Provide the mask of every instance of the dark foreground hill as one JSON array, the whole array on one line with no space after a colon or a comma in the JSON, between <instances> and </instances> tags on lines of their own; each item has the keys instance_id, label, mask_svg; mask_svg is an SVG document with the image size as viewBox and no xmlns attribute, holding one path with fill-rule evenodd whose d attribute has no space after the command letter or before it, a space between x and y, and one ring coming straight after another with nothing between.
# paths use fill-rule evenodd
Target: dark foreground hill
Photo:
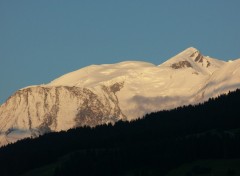
<instances>
[{"instance_id":1,"label":"dark foreground hill","mask_svg":"<svg viewBox=\"0 0 240 176\"><path fill-rule=\"evenodd\" d=\"M158 112L146 115L143 119L137 120L133 122L119 122L114 125L105 125L94 128L79 128L68 130L67 132L51 133L47 134L35 139L27 139L20 141L15 144L0 148L0 169L1 175L19 175L40 167L51 166L52 171L51 175L61 176L62 175L68 175L72 176L77 175L136 175L163 175L182 164L202 159L229 159L240 158L240 110L239 106L240 102L240 90L224 95L200 105L183 107L168 111ZM208 169L204 172L210 172Z\"/></svg>"}]
</instances>

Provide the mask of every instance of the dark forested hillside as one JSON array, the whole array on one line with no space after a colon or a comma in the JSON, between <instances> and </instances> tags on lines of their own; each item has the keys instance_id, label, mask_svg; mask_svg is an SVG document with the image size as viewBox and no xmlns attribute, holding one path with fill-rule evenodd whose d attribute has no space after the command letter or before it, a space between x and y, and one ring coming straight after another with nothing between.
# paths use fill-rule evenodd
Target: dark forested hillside
<instances>
[{"instance_id":1,"label":"dark forested hillside","mask_svg":"<svg viewBox=\"0 0 240 176\"><path fill-rule=\"evenodd\" d=\"M1 175L18 175L33 169L59 161L63 156L67 156L64 161L60 162L55 166L53 175L120 175L163 175L172 169L183 163L194 161L200 159L223 159L240 158L240 110L239 106L240 102L240 91L238 90L227 95L223 95L215 99L211 99L202 105L181 107L170 111L165 111L148 114L142 119L137 120L133 122L119 122L114 125L105 125L94 128L79 128L68 130L67 132L51 133L47 134L35 139L26 139L5 147L0 148L0 165Z\"/></svg>"}]
</instances>

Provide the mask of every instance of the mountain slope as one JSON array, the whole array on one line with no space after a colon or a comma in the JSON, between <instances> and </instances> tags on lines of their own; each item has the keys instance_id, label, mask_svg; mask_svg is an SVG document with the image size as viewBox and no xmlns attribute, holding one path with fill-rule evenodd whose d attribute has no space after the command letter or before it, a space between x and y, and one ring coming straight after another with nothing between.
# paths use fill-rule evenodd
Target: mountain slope
<instances>
[{"instance_id":1,"label":"mountain slope","mask_svg":"<svg viewBox=\"0 0 240 176\"><path fill-rule=\"evenodd\" d=\"M20 138L33 136L34 137L47 132L65 130L78 126L95 126L99 124L114 123L117 121L116 117L123 119L125 118L120 109L117 98L114 91L109 87L102 87L102 94L96 94L92 91L86 88L62 86L54 87L44 87L36 86L17 91L6 103L1 106L2 111L0 111L0 127L1 131L0 140L2 145L12 142L14 142ZM114 86L119 88L119 84Z\"/></svg>"},{"instance_id":2,"label":"mountain slope","mask_svg":"<svg viewBox=\"0 0 240 176\"><path fill-rule=\"evenodd\" d=\"M210 97L214 97L217 95L224 93L226 93L240 87L240 59L238 59L234 61L230 61L224 64L221 68L221 69L216 70L212 75L207 81L205 84L203 84L198 93L198 97L200 95L208 98Z\"/></svg>"},{"instance_id":3,"label":"mountain slope","mask_svg":"<svg viewBox=\"0 0 240 176\"><path fill-rule=\"evenodd\" d=\"M142 116L148 113L165 109L171 109L179 106L198 103L240 87L240 62L237 60L230 62L226 62L204 56L196 49L191 47L183 51L162 64L157 66L146 62L130 61L122 62L114 64L92 65L64 75L45 85L31 86L19 90L8 99L0 108L0 145L4 145L25 137L30 136L34 137L45 132L66 130L78 126L95 126L99 124L110 123L114 123L119 120L132 120Z\"/></svg>"},{"instance_id":4,"label":"mountain slope","mask_svg":"<svg viewBox=\"0 0 240 176\"><path fill-rule=\"evenodd\" d=\"M149 170L153 170L158 169L160 173L151 175L163 175L168 171L184 163L202 159L227 159L240 158L240 117L236 114L240 113L239 105L240 97L240 90L210 100L200 105L183 107L172 110L153 113L147 115L142 119L131 122L117 122L114 126L110 125L97 126L96 128L78 128L56 133L50 133L34 139L26 139L5 147L0 148L0 161L1 175L17 175L42 166L53 166L56 176L65 175L137 175L136 171Z\"/></svg>"}]
</instances>

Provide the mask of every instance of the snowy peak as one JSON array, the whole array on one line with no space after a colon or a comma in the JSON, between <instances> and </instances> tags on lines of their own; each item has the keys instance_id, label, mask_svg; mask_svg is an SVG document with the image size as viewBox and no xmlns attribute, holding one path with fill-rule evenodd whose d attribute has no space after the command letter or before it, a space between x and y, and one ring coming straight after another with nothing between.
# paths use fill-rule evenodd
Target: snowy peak
<instances>
[{"instance_id":1,"label":"snowy peak","mask_svg":"<svg viewBox=\"0 0 240 176\"><path fill-rule=\"evenodd\" d=\"M222 67L225 62L215 59L211 58L208 56L206 56L202 55L200 51L193 47L190 47L181 52L175 56L171 58L159 66L169 67L173 69L184 69L189 68L197 72L198 73L207 74L211 74L215 71L221 67Z\"/></svg>"},{"instance_id":2,"label":"snowy peak","mask_svg":"<svg viewBox=\"0 0 240 176\"><path fill-rule=\"evenodd\" d=\"M196 53L200 53L200 51L193 47L190 47L186 49L181 52L175 56L173 57L190 57L194 54Z\"/></svg>"},{"instance_id":3,"label":"snowy peak","mask_svg":"<svg viewBox=\"0 0 240 176\"><path fill-rule=\"evenodd\" d=\"M127 61L114 64L92 65L80 69L66 74L54 80L48 84L42 85L29 86L19 90L8 99L5 103L0 106L0 146L28 137L36 137L41 134L51 131L59 131L80 126L95 126L100 124L113 123L119 120L132 120L141 117L147 113L174 108L185 105L198 103L240 87L240 60L235 60L230 62L226 62L202 55L200 51L195 48L190 47L171 58L162 64L157 66L151 63L135 61Z\"/></svg>"},{"instance_id":4,"label":"snowy peak","mask_svg":"<svg viewBox=\"0 0 240 176\"><path fill-rule=\"evenodd\" d=\"M196 56L197 58L196 54L201 52L198 51L198 50L192 47L188 48L171 58L159 66L165 66L170 67L174 69L178 69L191 67L191 68L195 65L194 60Z\"/></svg>"}]
</instances>

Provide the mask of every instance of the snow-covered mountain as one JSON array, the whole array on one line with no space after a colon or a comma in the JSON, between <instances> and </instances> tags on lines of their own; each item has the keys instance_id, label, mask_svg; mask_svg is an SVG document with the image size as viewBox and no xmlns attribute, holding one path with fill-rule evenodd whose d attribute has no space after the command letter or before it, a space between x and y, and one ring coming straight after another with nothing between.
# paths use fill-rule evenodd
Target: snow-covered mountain
<instances>
[{"instance_id":1,"label":"snow-covered mountain","mask_svg":"<svg viewBox=\"0 0 240 176\"><path fill-rule=\"evenodd\" d=\"M176 55L160 65L155 65L146 62L128 61L114 64L92 65L64 75L54 80L48 84L35 86L30 86L19 90L10 97L5 103L0 106L0 145L4 145L29 136L35 137L41 134L51 131L58 131L65 130L79 126L95 126L99 124L114 123L119 119L126 120L132 120L142 116L147 113L160 110L173 108L184 105L198 103L240 87L240 59L227 62L204 56L196 49L191 47Z\"/></svg>"}]
</instances>

